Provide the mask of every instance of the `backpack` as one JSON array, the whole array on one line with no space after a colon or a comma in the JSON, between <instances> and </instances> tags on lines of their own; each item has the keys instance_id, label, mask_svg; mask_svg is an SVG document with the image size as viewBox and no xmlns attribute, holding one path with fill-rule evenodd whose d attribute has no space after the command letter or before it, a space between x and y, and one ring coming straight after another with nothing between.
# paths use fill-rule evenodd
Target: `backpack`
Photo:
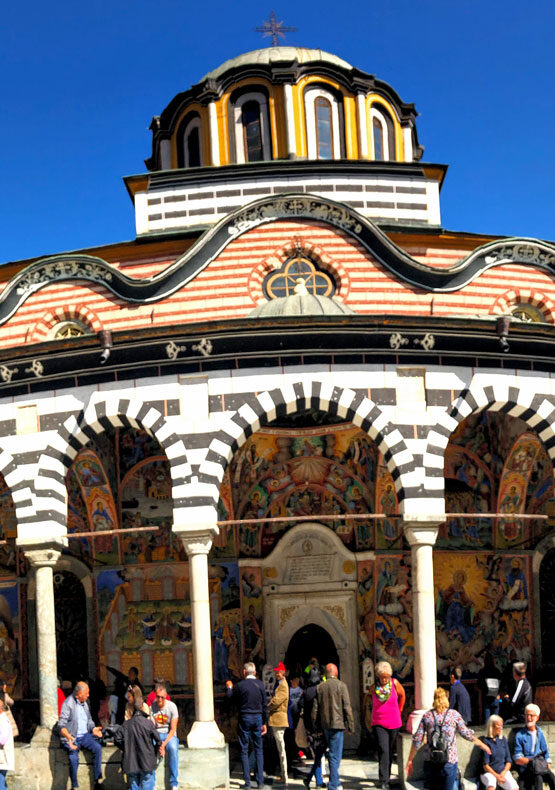
<instances>
[{"instance_id":1,"label":"backpack","mask_svg":"<svg viewBox=\"0 0 555 790\"><path fill-rule=\"evenodd\" d=\"M443 731L443 727L446 721L449 708L446 712L442 723L440 724L434 713L434 729L431 736L429 745L430 749L430 761L437 765L443 765L448 762L448 746L447 739Z\"/></svg>"}]
</instances>

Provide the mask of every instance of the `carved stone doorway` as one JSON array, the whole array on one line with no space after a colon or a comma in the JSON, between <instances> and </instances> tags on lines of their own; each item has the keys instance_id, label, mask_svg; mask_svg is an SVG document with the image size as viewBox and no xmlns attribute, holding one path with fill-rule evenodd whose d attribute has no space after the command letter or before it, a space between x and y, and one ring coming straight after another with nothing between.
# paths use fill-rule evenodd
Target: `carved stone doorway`
<instances>
[{"instance_id":1,"label":"carved stone doorway","mask_svg":"<svg viewBox=\"0 0 555 790\"><path fill-rule=\"evenodd\" d=\"M262 569L264 604L264 627L266 642L266 659L273 666L284 659L291 644L302 644L303 630L319 635L335 648L341 678L348 686L356 727L355 735L345 737L346 748L357 748L360 738L360 675L358 655L358 630L356 600L356 558L331 529L320 524L312 523L295 526L284 535L270 555L261 562Z\"/></svg>"}]
</instances>

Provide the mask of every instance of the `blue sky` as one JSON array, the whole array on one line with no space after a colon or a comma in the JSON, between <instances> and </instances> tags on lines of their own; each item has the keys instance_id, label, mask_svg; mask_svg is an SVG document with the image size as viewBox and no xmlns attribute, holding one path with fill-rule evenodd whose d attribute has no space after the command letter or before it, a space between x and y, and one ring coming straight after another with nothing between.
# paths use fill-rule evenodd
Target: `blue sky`
<instances>
[{"instance_id":1,"label":"blue sky","mask_svg":"<svg viewBox=\"0 0 555 790\"><path fill-rule=\"evenodd\" d=\"M275 10L279 19L299 29L287 36L286 44L323 48L390 83L406 101L416 104L420 142L425 145L424 161L450 164L442 195L442 221L446 229L555 239L553 184L554 175L555 63L549 41L555 26L555 4L550 0L530 0L526 3L485 0L385 0L369 2L318 0L268 2L220 2L91 0L86 4L57 0L47 3L30 0L26 3L10 3L4 8L0 60L2 90L0 224L0 263L134 238L133 209L120 177L144 171L144 158L150 154L149 122L177 94L225 59L269 43L253 30Z\"/></svg>"}]
</instances>

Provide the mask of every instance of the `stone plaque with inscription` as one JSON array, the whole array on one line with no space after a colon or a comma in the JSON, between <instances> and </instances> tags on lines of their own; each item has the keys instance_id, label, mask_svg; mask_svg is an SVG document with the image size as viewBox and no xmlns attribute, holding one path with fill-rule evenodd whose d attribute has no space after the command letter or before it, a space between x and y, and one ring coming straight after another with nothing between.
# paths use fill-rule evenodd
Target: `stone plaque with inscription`
<instances>
[{"instance_id":1,"label":"stone plaque with inscription","mask_svg":"<svg viewBox=\"0 0 555 790\"><path fill-rule=\"evenodd\" d=\"M316 580L326 580L330 578L332 568L333 558L333 554L322 554L318 555L311 555L288 557L287 562L286 582L291 583L299 583L308 582Z\"/></svg>"}]
</instances>

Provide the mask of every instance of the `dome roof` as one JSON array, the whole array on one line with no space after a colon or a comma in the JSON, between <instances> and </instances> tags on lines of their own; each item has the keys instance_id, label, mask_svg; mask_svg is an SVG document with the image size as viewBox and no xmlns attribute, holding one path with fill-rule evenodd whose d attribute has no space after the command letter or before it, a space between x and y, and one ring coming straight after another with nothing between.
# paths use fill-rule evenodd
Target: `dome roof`
<instances>
[{"instance_id":1,"label":"dome roof","mask_svg":"<svg viewBox=\"0 0 555 790\"><path fill-rule=\"evenodd\" d=\"M247 317L252 318L273 318L283 316L303 316L353 315L354 311L344 304L332 298L308 293L303 280L295 285L295 293L285 297L271 299L254 309Z\"/></svg>"},{"instance_id":2,"label":"dome roof","mask_svg":"<svg viewBox=\"0 0 555 790\"><path fill-rule=\"evenodd\" d=\"M265 64L296 61L303 64L314 62L324 62L344 69L351 70L353 66L344 60L332 54L319 49L312 49L288 46L278 46L259 49L244 53L226 61L215 69L204 75L200 82L217 79L229 70L252 64Z\"/></svg>"}]
</instances>

